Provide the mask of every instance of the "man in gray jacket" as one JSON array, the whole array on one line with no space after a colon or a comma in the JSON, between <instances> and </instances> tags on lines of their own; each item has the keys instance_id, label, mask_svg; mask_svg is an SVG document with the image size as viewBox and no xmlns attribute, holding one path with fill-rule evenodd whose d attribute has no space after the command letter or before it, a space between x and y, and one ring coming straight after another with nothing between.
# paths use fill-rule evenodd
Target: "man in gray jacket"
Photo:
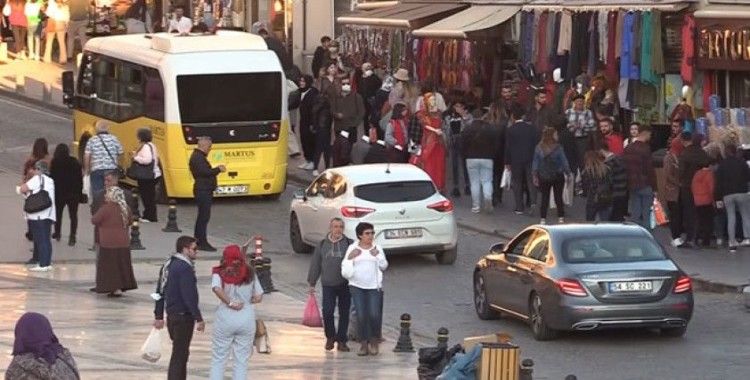
<instances>
[{"instance_id":1,"label":"man in gray jacket","mask_svg":"<svg viewBox=\"0 0 750 380\"><path fill-rule=\"evenodd\" d=\"M351 144L356 143L358 132L358 128L362 123L365 112L365 108L363 100L359 93L353 92L348 80L344 79L342 83L340 95L333 104L334 129L337 134L342 131L347 131L349 134L349 140Z\"/></svg>"},{"instance_id":2,"label":"man in gray jacket","mask_svg":"<svg viewBox=\"0 0 750 380\"><path fill-rule=\"evenodd\" d=\"M322 292L322 310L326 340L325 348L328 352L333 349L336 341L338 351L347 352L351 351L347 345L347 335L349 322L351 299L347 280L341 276L341 263L352 240L343 235L344 223L341 218L333 218L330 222L329 233L316 248L312 257L308 274L309 292L314 293L317 280L321 278ZM334 318L334 310L338 303L339 324L336 330Z\"/></svg>"}]
</instances>

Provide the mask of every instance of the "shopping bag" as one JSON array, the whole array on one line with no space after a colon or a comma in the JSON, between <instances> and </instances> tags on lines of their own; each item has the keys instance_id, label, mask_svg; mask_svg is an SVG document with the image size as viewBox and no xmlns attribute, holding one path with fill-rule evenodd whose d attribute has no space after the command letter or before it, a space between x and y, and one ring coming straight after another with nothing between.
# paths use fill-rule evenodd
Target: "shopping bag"
<instances>
[{"instance_id":1,"label":"shopping bag","mask_svg":"<svg viewBox=\"0 0 750 380\"><path fill-rule=\"evenodd\" d=\"M83 177L82 190L82 194L84 194L89 198L93 197L91 193L90 195L90 177L88 174Z\"/></svg>"},{"instance_id":2,"label":"shopping bag","mask_svg":"<svg viewBox=\"0 0 750 380\"><path fill-rule=\"evenodd\" d=\"M650 224L649 222L650 229L654 229L657 225L656 220L654 209L655 208L651 207L650 212Z\"/></svg>"},{"instance_id":3,"label":"shopping bag","mask_svg":"<svg viewBox=\"0 0 750 380\"><path fill-rule=\"evenodd\" d=\"M669 221L665 212L660 202L655 197L653 204L653 209L655 220L656 225L662 226L668 223L669 223Z\"/></svg>"},{"instance_id":4,"label":"shopping bag","mask_svg":"<svg viewBox=\"0 0 750 380\"><path fill-rule=\"evenodd\" d=\"M141 357L145 360L154 363L158 361L161 357L162 329L151 328L152 329L146 340L142 346L140 351L141 353Z\"/></svg>"},{"instance_id":5,"label":"shopping bag","mask_svg":"<svg viewBox=\"0 0 750 380\"><path fill-rule=\"evenodd\" d=\"M564 204L569 206L573 204L573 201L575 193L575 179L573 175L566 175L565 182L563 192L563 200Z\"/></svg>"},{"instance_id":6,"label":"shopping bag","mask_svg":"<svg viewBox=\"0 0 750 380\"><path fill-rule=\"evenodd\" d=\"M302 324L309 327L321 327L323 326L320 312L316 298L314 294L310 294L307 301L305 305L303 320Z\"/></svg>"},{"instance_id":7,"label":"shopping bag","mask_svg":"<svg viewBox=\"0 0 750 380\"><path fill-rule=\"evenodd\" d=\"M500 183L500 188L507 190L509 190L511 186L511 171L507 168L503 171Z\"/></svg>"}]
</instances>

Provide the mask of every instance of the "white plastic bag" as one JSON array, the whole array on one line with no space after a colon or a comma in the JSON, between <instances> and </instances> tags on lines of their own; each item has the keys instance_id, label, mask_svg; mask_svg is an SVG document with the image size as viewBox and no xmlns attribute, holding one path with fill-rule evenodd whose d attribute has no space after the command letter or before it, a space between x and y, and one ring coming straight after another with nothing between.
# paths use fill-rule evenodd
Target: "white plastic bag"
<instances>
[{"instance_id":1,"label":"white plastic bag","mask_svg":"<svg viewBox=\"0 0 750 380\"><path fill-rule=\"evenodd\" d=\"M151 328L152 329L146 340L141 348L141 357L146 361L154 363L158 361L162 357L161 351L162 333L162 329Z\"/></svg>"},{"instance_id":2,"label":"white plastic bag","mask_svg":"<svg viewBox=\"0 0 750 380\"><path fill-rule=\"evenodd\" d=\"M500 183L500 186L502 189L509 190L511 186L511 172L510 170L506 168L503 172Z\"/></svg>"},{"instance_id":3,"label":"white plastic bag","mask_svg":"<svg viewBox=\"0 0 750 380\"><path fill-rule=\"evenodd\" d=\"M90 177L87 173L83 178L82 189L82 193L87 195L90 199L92 196L90 193Z\"/></svg>"},{"instance_id":4,"label":"white plastic bag","mask_svg":"<svg viewBox=\"0 0 750 380\"><path fill-rule=\"evenodd\" d=\"M575 179L573 175L566 175L564 187L563 192L563 201L566 206L572 206L575 193Z\"/></svg>"}]
</instances>

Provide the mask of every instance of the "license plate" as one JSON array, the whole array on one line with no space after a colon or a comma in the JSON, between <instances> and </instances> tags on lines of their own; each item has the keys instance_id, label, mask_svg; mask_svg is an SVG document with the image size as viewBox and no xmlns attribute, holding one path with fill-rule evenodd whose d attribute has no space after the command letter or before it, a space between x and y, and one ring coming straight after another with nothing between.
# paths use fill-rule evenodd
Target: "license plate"
<instances>
[{"instance_id":1,"label":"license plate","mask_svg":"<svg viewBox=\"0 0 750 380\"><path fill-rule=\"evenodd\" d=\"M609 283L609 289L611 293L620 292L644 292L652 290L652 281L633 281L631 282L615 282Z\"/></svg>"},{"instance_id":2,"label":"license plate","mask_svg":"<svg viewBox=\"0 0 750 380\"><path fill-rule=\"evenodd\" d=\"M416 238L422 237L422 229L416 228L412 229L403 229L385 230L385 238L388 239Z\"/></svg>"},{"instance_id":3,"label":"license plate","mask_svg":"<svg viewBox=\"0 0 750 380\"><path fill-rule=\"evenodd\" d=\"M248 186L246 185L236 185L232 186L220 186L215 190L215 194L219 195L240 194L246 194L248 191Z\"/></svg>"}]
</instances>

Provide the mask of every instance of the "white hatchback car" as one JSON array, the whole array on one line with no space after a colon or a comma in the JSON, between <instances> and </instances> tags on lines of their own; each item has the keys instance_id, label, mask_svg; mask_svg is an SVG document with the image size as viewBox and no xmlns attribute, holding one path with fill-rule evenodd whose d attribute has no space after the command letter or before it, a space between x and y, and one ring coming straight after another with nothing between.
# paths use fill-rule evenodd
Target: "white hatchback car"
<instances>
[{"instance_id":1,"label":"white hatchback car","mask_svg":"<svg viewBox=\"0 0 750 380\"><path fill-rule=\"evenodd\" d=\"M345 235L356 240L355 227L360 222L370 222L375 228L375 241L387 254L404 253L435 253L439 264L453 264L457 256L457 229L452 202L439 193L428 175L419 168L409 164L372 164L332 168L325 171L306 188L295 192L290 211L290 238L294 251L298 253L310 253L328 233L329 221L336 216L345 221Z\"/></svg>"}]
</instances>

